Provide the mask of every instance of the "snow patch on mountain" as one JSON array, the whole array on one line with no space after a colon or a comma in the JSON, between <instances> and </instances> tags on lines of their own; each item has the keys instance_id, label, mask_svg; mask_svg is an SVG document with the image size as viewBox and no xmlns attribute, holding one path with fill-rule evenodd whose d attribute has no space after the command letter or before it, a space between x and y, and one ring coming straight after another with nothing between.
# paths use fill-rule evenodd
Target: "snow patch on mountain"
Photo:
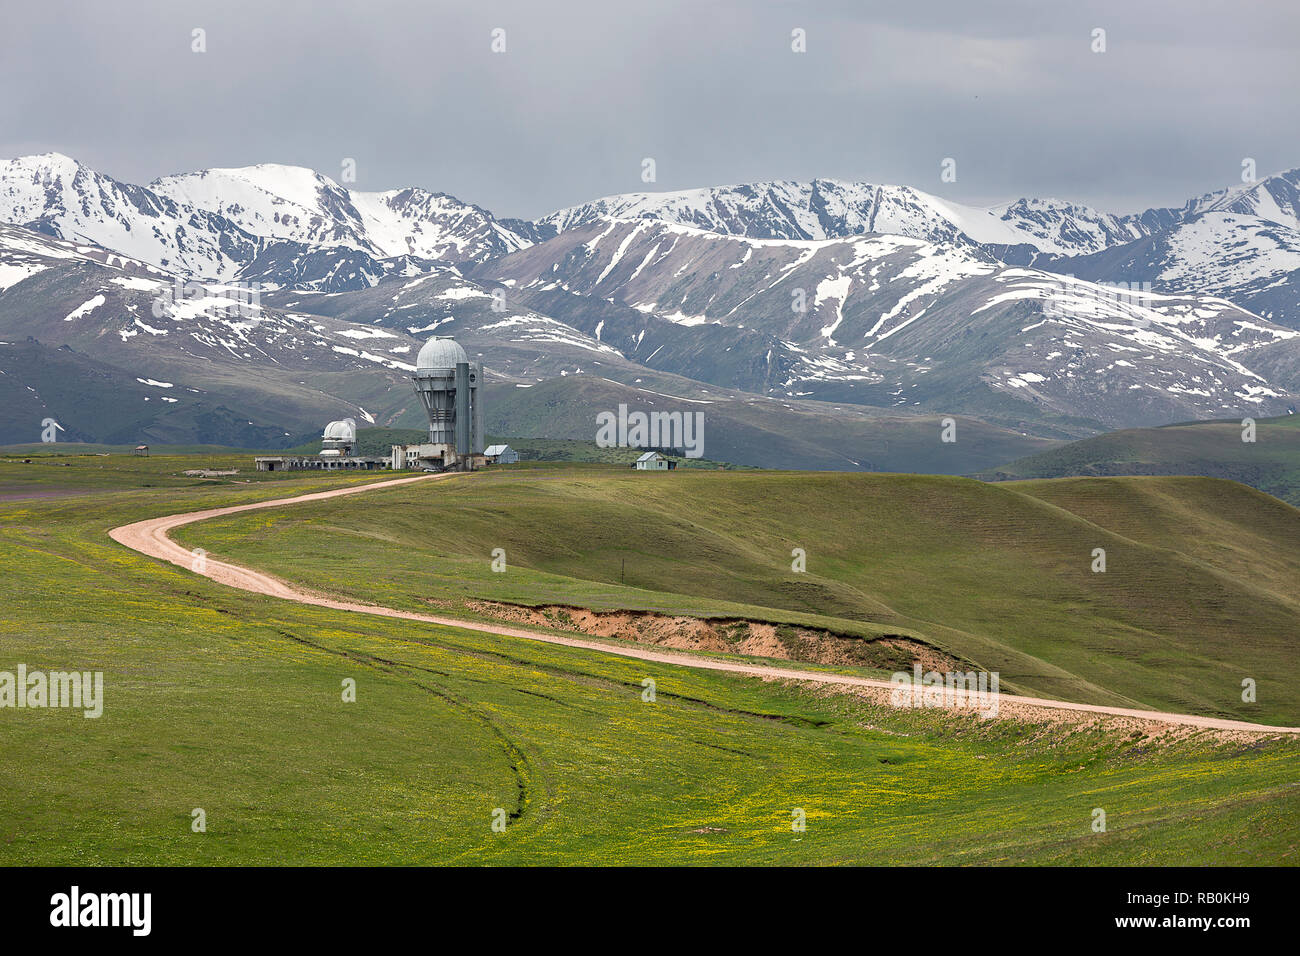
<instances>
[{"instance_id":1,"label":"snow patch on mountain","mask_svg":"<svg viewBox=\"0 0 1300 956\"><path fill-rule=\"evenodd\" d=\"M104 305L106 300L104 294L98 294L67 314L64 318L65 322L76 320L88 314L98 308Z\"/></svg>"}]
</instances>

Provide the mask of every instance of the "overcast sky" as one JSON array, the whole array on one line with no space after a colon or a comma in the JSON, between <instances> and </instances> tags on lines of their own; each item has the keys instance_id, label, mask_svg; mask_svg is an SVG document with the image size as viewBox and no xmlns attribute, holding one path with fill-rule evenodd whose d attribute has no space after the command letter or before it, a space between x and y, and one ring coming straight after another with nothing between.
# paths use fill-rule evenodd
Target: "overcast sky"
<instances>
[{"instance_id":1,"label":"overcast sky","mask_svg":"<svg viewBox=\"0 0 1300 956\"><path fill-rule=\"evenodd\" d=\"M413 185L454 194L503 216L531 217L602 195L772 179L831 178L911 185L959 201L988 204L1024 195L1066 197L1118 212L1170 204L1240 181L1242 158L1255 158L1260 175L1300 165L1300 3L1139 0L827 0L818 3L771 0L554 0L441 2L297 0L113 0L7 2L0 40L0 157L58 150L128 183L208 167L273 162L310 166L339 181L344 158L356 159L356 188L377 190ZM656 160L657 183L641 183L642 159ZM957 182L940 182L941 162L956 159ZM791 30L806 30L807 53L792 52ZM205 29L207 53L191 52L193 29ZM492 29L505 30L506 53L492 53ZM1093 52L1095 28L1105 29L1106 52Z\"/></svg>"}]
</instances>

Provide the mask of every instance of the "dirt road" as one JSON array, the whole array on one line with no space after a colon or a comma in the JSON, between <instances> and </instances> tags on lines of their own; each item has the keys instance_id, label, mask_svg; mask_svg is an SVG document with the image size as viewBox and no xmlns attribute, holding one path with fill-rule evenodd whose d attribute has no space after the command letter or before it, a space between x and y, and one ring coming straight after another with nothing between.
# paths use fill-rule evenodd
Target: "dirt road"
<instances>
[{"instance_id":1,"label":"dirt road","mask_svg":"<svg viewBox=\"0 0 1300 956\"><path fill-rule=\"evenodd\" d=\"M721 671L771 679L784 679L850 687L893 690L889 681L737 661L719 660L632 645L593 641L565 634L518 628L342 601L305 591L270 575L205 556L200 563L194 554L170 539L167 533L178 527L216 517L362 493L373 490L453 477L449 475L424 475L298 496L149 519L112 529L109 536L126 547L201 574L230 587L330 609L404 619L577 648L653 662L696 669ZM998 696L999 713L1013 711L1022 716L1027 709L1102 715L1134 719L1147 723L1252 733L1300 734L1300 728L1284 728L1219 718L1092 705L1004 694Z\"/></svg>"}]
</instances>

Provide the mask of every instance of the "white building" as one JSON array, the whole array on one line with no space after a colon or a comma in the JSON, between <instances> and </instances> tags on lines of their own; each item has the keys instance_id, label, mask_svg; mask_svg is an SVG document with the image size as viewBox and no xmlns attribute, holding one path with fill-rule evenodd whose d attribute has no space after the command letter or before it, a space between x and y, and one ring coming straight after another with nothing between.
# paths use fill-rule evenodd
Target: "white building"
<instances>
[{"instance_id":1,"label":"white building","mask_svg":"<svg viewBox=\"0 0 1300 956\"><path fill-rule=\"evenodd\" d=\"M507 464L519 463L519 454L507 444L496 444L487 447L484 451L484 456L490 463Z\"/></svg>"},{"instance_id":2,"label":"white building","mask_svg":"<svg viewBox=\"0 0 1300 956\"><path fill-rule=\"evenodd\" d=\"M657 451L647 451L637 459L633 467L637 470L644 470L665 471L675 469L677 463Z\"/></svg>"}]
</instances>

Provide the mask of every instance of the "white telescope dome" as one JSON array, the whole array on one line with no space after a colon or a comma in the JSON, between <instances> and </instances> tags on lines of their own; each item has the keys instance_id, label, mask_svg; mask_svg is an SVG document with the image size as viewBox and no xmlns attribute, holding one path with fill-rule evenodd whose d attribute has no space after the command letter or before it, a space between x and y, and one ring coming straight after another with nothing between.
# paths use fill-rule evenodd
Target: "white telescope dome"
<instances>
[{"instance_id":1,"label":"white telescope dome","mask_svg":"<svg viewBox=\"0 0 1300 956\"><path fill-rule=\"evenodd\" d=\"M322 436L323 440L329 441L354 442L356 438L356 424L353 418L328 423Z\"/></svg>"},{"instance_id":2,"label":"white telescope dome","mask_svg":"<svg viewBox=\"0 0 1300 956\"><path fill-rule=\"evenodd\" d=\"M435 335L428 340L418 354L416 365L418 370L435 369L454 369L458 363L467 363L469 360L466 352L452 337Z\"/></svg>"}]
</instances>

